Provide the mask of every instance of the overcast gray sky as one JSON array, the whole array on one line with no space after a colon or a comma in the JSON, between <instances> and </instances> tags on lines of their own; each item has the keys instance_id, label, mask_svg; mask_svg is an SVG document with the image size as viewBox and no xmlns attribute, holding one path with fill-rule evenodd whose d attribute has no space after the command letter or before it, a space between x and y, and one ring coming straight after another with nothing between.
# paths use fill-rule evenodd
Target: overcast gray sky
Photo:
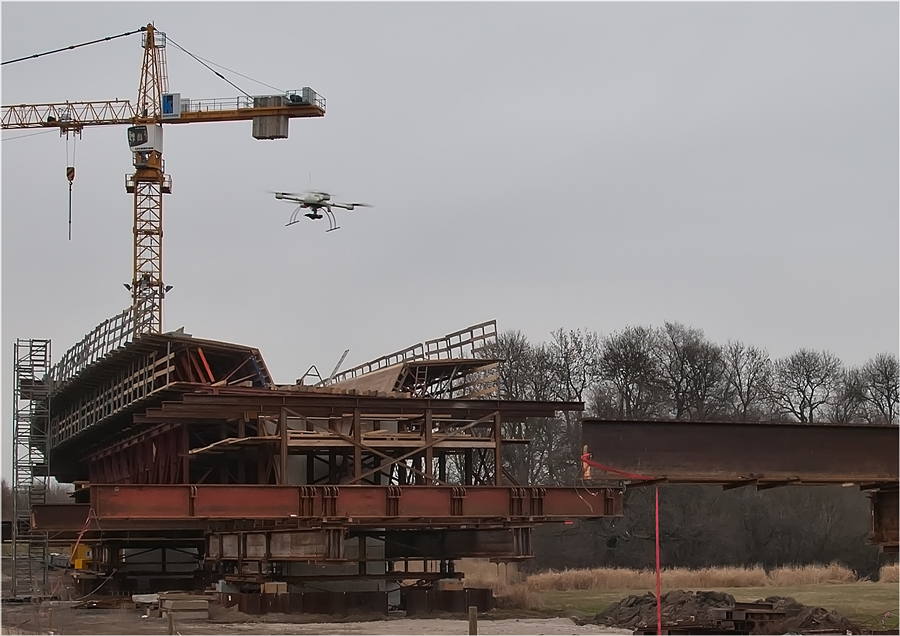
<instances>
[{"instance_id":1,"label":"overcast gray sky","mask_svg":"<svg viewBox=\"0 0 900 636\"><path fill-rule=\"evenodd\" d=\"M716 342L738 339L766 348L775 359L803 347L831 350L849 366L898 347L898 3L887 3L38 3L2 2L3 61L132 30L150 22L191 53L282 90L310 86L328 100L325 118L291 121L288 141L254 141L250 122L167 126L164 157L174 184L164 203L164 279L175 289L166 297L165 328L259 347L277 382L292 383L313 363L326 374L348 347L346 367L493 317L501 330L519 329L534 341L547 340L555 328L587 328L606 334L630 325L679 321L702 329ZM8 445L12 348L16 337L51 337L55 359L97 324L128 306L132 251L132 203L123 178L133 170L123 127L88 128L76 146L72 241L67 241L67 142L53 133L13 139L31 131L4 131L2 147L2 262L3 440ZM3 105L136 97L141 61L140 35L2 67ZM341 230L326 234L323 221L283 227L293 209L265 192L272 189L304 190L311 185L376 207L339 214ZM239 92L170 44L167 53L170 89L190 98L234 97ZM271 93L270 89L224 70L226 76L251 95Z\"/></svg>"}]
</instances>

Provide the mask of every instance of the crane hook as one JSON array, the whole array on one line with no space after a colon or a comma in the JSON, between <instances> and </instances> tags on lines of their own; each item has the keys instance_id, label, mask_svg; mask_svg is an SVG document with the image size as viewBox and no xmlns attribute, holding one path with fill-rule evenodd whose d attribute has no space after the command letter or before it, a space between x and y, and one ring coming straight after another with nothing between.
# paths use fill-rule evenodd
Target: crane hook
<instances>
[{"instance_id":1,"label":"crane hook","mask_svg":"<svg viewBox=\"0 0 900 636\"><path fill-rule=\"evenodd\" d=\"M72 234L72 188L75 175L75 158L76 140L80 135L80 128L73 131L73 140L71 158L71 165L67 166L66 171L66 176L69 183L68 218L68 240L71 240ZM67 161L68 159L68 149L69 131L66 129L66 143Z\"/></svg>"}]
</instances>

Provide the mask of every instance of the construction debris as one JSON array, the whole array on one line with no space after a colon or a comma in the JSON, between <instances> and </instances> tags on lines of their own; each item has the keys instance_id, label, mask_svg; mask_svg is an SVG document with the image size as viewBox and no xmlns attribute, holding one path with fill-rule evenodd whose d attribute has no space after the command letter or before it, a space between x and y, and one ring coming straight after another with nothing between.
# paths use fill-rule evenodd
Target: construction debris
<instances>
[{"instance_id":1,"label":"construction debris","mask_svg":"<svg viewBox=\"0 0 900 636\"><path fill-rule=\"evenodd\" d=\"M750 603L738 603L730 594L711 591L694 591L673 590L661 596L663 633L670 634L689 633L693 634L706 633L778 634L791 633L860 633L859 627L839 613L822 608L807 606L789 597L770 597ZM657 633L657 601L655 595L649 592L643 595L632 595L611 605L592 619L580 622L619 628L633 629L635 634Z\"/></svg>"},{"instance_id":2,"label":"construction debris","mask_svg":"<svg viewBox=\"0 0 900 636\"><path fill-rule=\"evenodd\" d=\"M773 622L770 628L774 631L757 632L771 634L781 634L789 631L794 632L808 633L812 631L821 633L827 631L845 633L860 633L859 626L853 623L849 619L835 611L830 611L820 607L813 607L807 606L790 597L781 597L773 596L765 598L762 602L771 603L775 609L785 613L785 618L781 623Z\"/></svg>"}]
</instances>

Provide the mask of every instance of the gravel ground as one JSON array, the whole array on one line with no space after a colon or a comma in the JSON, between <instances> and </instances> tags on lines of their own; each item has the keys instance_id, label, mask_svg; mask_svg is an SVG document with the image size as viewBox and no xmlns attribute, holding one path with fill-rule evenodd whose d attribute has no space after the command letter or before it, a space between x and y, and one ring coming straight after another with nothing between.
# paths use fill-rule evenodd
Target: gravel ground
<instances>
[{"instance_id":1,"label":"gravel ground","mask_svg":"<svg viewBox=\"0 0 900 636\"><path fill-rule=\"evenodd\" d=\"M445 635L468 634L468 623L467 619L429 618L403 618L350 622L276 622L272 620L257 620L253 617L242 617L234 622L195 620L177 622L176 632L185 636L207 634L240 635L263 634L330 635ZM2 609L3 634L49 634L77 635L130 634L143 635L166 634L166 619L142 619L139 612L132 610L76 610L58 605L54 607L52 618L48 606L10 605ZM632 634L630 630L608 628L590 624L581 626L566 618L523 618L519 619L478 619L478 633L486 635L541 635ZM54 630L50 631L52 619Z\"/></svg>"},{"instance_id":2,"label":"gravel ground","mask_svg":"<svg viewBox=\"0 0 900 636\"><path fill-rule=\"evenodd\" d=\"M242 624L227 625L228 634L246 634L267 633L271 634L372 635L385 635L389 634L404 635L468 635L468 620L404 618L395 620L341 623L311 624L306 625L270 623L264 625ZM632 634L630 630L605 628L594 625L579 626L566 618L478 620L478 633L488 635L539 635ZM264 627L264 631L254 631L254 628Z\"/></svg>"}]
</instances>

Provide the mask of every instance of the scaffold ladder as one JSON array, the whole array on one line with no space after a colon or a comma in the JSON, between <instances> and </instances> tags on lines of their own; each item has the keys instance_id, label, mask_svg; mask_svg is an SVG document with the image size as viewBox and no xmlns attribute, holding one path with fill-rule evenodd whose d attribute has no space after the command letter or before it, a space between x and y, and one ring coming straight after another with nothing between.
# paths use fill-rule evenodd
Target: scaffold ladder
<instances>
[{"instance_id":1,"label":"scaffold ladder","mask_svg":"<svg viewBox=\"0 0 900 636\"><path fill-rule=\"evenodd\" d=\"M31 510L34 505L46 503L49 476L48 439L50 417L49 402L50 340L30 339L17 339L14 350L13 435L13 496L14 519L12 531L13 547L12 554L13 568L11 589L13 596L24 594L41 595L46 594L48 582L48 538L46 534L33 531L31 527Z\"/></svg>"}]
</instances>

